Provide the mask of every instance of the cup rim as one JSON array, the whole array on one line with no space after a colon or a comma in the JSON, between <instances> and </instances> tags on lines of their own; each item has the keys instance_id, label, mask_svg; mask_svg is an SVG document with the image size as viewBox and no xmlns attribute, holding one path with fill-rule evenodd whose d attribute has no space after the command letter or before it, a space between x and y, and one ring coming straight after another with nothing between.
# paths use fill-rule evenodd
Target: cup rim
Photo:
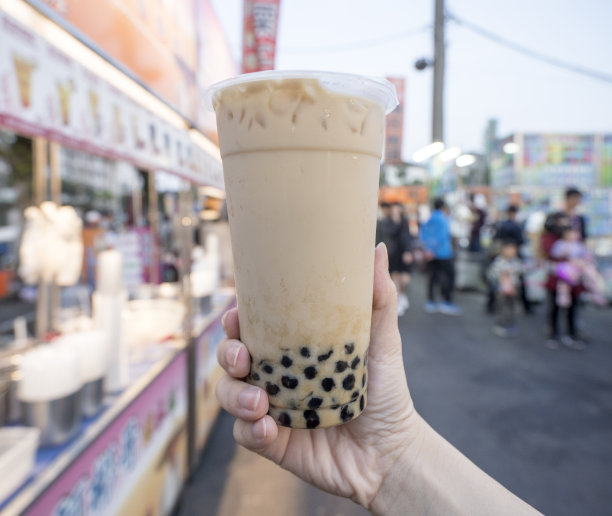
<instances>
[{"instance_id":1,"label":"cup rim","mask_svg":"<svg viewBox=\"0 0 612 516\"><path fill-rule=\"evenodd\" d=\"M221 81L213 84L204 91L204 102L208 111L214 111L213 104L213 99L216 94L224 89L235 85L263 81L293 79L316 79L327 89L336 93L359 96L380 104L385 110L386 115L395 109L399 103L395 87L392 83L385 78L340 72L305 70L268 70L264 71L242 74Z\"/></svg>"}]
</instances>

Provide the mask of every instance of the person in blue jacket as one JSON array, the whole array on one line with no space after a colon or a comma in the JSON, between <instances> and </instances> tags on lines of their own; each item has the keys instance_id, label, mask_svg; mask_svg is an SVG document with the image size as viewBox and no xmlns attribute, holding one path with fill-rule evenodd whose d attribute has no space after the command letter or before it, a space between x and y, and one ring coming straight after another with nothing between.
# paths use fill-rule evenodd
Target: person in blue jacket
<instances>
[{"instance_id":1,"label":"person in blue jacket","mask_svg":"<svg viewBox=\"0 0 612 516\"><path fill-rule=\"evenodd\" d=\"M450 230L450 224L447 213L447 207L443 199L437 197L433 203L433 211L430 218L421 228L421 239L423 246L426 260L428 261L429 279L428 300L424 309L429 313L438 312L449 315L458 315L461 311L452 301L455 277L452 242ZM439 285L443 301L438 304L435 297L435 289Z\"/></svg>"}]
</instances>

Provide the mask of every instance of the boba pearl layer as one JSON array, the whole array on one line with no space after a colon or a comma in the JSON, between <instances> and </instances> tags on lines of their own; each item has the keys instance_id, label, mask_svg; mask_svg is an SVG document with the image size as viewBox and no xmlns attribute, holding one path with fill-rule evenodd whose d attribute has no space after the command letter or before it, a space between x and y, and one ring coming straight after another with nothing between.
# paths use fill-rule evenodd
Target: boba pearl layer
<instances>
[{"instance_id":1,"label":"boba pearl layer","mask_svg":"<svg viewBox=\"0 0 612 516\"><path fill-rule=\"evenodd\" d=\"M314 352L309 346L302 346L296 351L280 349L279 356L273 360L269 357L253 357L252 368L247 381L266 390L270 401L269 413L280 425L295 428L320 428L339 425L347 422L358 416L366 406L367 366L367 349L364 356L359 356L355 351L355 344L350 342L339 348L331 348L323 352Z\"/></svg>"}]
</instances>

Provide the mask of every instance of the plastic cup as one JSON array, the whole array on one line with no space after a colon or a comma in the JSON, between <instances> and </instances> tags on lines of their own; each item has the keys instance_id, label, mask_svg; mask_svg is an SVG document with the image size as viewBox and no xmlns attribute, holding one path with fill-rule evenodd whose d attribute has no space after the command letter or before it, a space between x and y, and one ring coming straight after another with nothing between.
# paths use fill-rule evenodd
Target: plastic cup
<instances>
[{"instance_id":1,"label":"plastic cup","mask_svg":"<svg viewBox=\"0 0 612 516\"><path fill-rule=\"evenodd\" d=\"M367 357L370 335L377 194L385 115L398 105L394 87L386 80L345 74L322 72L272 72L247 74L216 84L207 93L207 102L215 108L222 157L235 270L241 338L251 354L252 366L247 382L264 388L270 397L270 415L281 425L296 428L318 428L338 425L354 419L364 410L367 400Z\"/></svg>"}]
</instances>

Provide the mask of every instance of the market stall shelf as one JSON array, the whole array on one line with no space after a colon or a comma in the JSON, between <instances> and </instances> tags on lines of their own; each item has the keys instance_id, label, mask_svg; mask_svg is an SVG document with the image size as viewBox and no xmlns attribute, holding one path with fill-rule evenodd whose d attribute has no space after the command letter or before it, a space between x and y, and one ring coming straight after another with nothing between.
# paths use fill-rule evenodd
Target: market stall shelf
<instances>
[{"instance_id":1,"label":"market stall shelf","mask_svg":"<svg viewBox=\"0 0 612 516\"><path fill-rule=\"evenodd\" d=\"M103 408L97 416L83 421L76 436L62 446L42 448L37 453L34 468L28 480L0 504L3 516L23 515L32 516L72 513L72 509L87 508L95 513L108 515L167 514L175 504L188 473L187 446L189 429L187 424L188 388L202 389L201 385L189 386L187 382L187 343L183 340L171 340L154 346L148 359L130 365L130 384L123 392L106 398ZM236 302L231 294L227 292L220 295L211 313L198 321L194 340L199 343L197 360L198 382L209 385L219 377L219 368L215 358L216 348L223 335L221 316ZM210 427L218 409L214 396L208 395L197 401L202 407L198 417L198 443L202 446L207 432L201 429Z\"/></svg>"}]
</instances>

